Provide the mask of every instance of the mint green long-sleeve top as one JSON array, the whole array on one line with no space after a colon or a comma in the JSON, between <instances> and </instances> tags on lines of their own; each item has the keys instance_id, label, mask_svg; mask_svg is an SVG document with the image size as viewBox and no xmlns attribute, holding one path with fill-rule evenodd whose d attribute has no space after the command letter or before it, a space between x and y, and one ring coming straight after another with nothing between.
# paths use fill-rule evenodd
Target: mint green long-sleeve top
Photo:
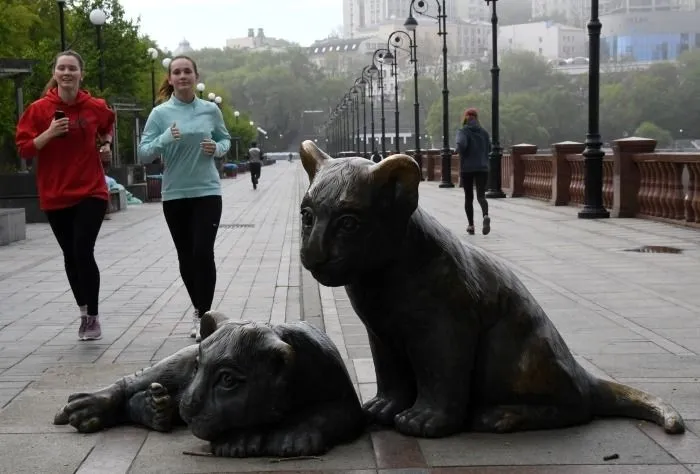
<instances>
[{"instance_id":1,"label":"mint green long-sleeve top","mask_svg":"<svg viewBox=\"0 0 700 474\"><path fill-rule=\"evenodd\" d=\"M230 148L231 138L225 126L222 113L217 104L197 98L189 103L182 102L172 94L170 99L154 108L148 118L137 150L142 163L150 163L161 155L165 166L162 185L162 201L216 195L221 195L221 184L214 158L224 156ZM213 157L207 154L200 148L203 139L213 139L216 143L216 151ZM174 123L180 131L181 137L177 140L172 136L171 129Z\"/></svg>"}]
</instances>

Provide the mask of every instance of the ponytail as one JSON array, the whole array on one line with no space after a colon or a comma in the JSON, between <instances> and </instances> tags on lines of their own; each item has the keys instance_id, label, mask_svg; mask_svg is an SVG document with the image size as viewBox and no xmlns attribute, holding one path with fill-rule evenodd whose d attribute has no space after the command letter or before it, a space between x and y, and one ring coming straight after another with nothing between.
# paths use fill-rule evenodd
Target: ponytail
<instances>
[{"instance_id":1,"label":"ponytail","mask_svg":"<svg viewBox=\"0 0 700 474\"><path fill-rule=\"evenodd\" d=\"M56 80L52 77L47 83L44 88L41 95L44 96L52 89L58 87L58 84Z\"/></svg>"},{"instance_id":2,"label":"ponytail","mask_svg":"<svg viewBox=\"0 0 700 474\"><path fill-rule=\"evenodd\" d=\"M160 86L158 93L158 98L157 103L161 103L167 101L170 97L174 91L174 87L170 84L167 76L166 76Z\"/></svg>"}]
</instances>

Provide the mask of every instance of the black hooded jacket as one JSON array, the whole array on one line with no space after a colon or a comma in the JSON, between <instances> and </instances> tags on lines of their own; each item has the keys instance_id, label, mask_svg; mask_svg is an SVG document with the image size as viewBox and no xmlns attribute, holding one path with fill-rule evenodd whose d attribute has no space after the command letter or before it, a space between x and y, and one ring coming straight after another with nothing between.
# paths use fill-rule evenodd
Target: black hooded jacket
<instances>
[{"instance_id":1,"label":"black hooded jacket","mask_svg":"<svg viewBox=\"0 0 700 474\"><path fill-rule=\"evenodd\" d=\"M456 147L460 157L460 172L487 172L489 163L489 154L491 150L490 136L487 131L482 128L477 121L471 120L457 132L456 143Z\"/></svg>"}]
</instances>

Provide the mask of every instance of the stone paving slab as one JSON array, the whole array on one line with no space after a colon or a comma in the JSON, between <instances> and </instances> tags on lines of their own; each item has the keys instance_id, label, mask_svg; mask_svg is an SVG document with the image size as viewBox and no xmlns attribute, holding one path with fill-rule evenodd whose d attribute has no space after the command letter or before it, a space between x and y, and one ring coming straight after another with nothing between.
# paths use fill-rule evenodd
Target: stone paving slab
<instances>
[{"instance_id":1,"label":"stone paving slab","mask_svg":"<svg viewBox=\"0 0 700 474\"><path fill-rule=\"evenodd\" d=\"M80 435L69 427L52 425L50 421L71 392L102 387L193 342L187 337L192 309L178 274L176 254L158 203L133 206L105 222L95 250L102 273L101 311L105 335L103 341L77 342L78 315L63 272L59 250L46 224L29 224L26 239L0 249L0 472L152 473L217 472L496 473L700 473L700 359L700 315L697 309L700 298L700 234L691 230L635 219L593 222L576 220L574 208L553 208L529 199L492 200L493 233L468 238L507 261L545 308L587 370L656 393L675 405L688 421L689 432L682 437L667 437L658 426L632 420L604 420L566 430L497 436L465 434L442 440L418 440L387 430L372 430L360 439L316 459L283 461L272 459L239 460L183 455L183 451L198 451L206 444L182 429L170 434L153 433L137 427L121 427L92 435ZM282 162L264 168L260 189L253 191L247 175L224 181L224 212L216 249L218 277L214 307L236 318L278 322L306 319L324 329L337 344L363 401L376 392L375 376L365 330L353 312L343 289L320 287L299 264L299 201L308 183L299 163ZM466 240L460 190L437 189L437 183L421 183L421 204ZM686 250L682 255L653 255L622 251L630 247L655 244L674 245ZM605 462L601 458L614 452L621 458Z\"/></svg>"}]
</instances>

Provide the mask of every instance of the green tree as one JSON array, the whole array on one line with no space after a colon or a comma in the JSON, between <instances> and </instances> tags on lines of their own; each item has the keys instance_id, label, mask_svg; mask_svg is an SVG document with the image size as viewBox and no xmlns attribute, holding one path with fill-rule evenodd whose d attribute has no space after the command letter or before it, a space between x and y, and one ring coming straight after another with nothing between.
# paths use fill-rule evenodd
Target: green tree
<instances>
[{"instance_id":1,"label":"green tree","mask_svg":"<svg viewBox=\"0 0 700 474\"><path fill-rule=\"evenodd\" d=\"M653 139L657 141L657 148L664 148L672 146L673 142L673 138L670 132L661 128L655 124L649 121L643 121L640 125L634 132L634 136Z\"/></svg>"},{"instance_id":2,"label":"green tree","mask_svg":"<svg viewBox=\"0 0 700 474\"><path fill-rule=\"evenodd\" d=\"M152 41L139 34L139 24L125 19L123 9L118 0L74 0L67 2L65 17L67 47L79 51L85 62L85 76L84 87L96 96L104 97L109 100L125 96L142 104L150 104L150 64L146 54L147 48L153 45ZM55 0L6 0L0 12L0 30L3 40L0 51L0 56L30 59L36 61L32 74L24 83L25 106L38 98L52 74L50 65L60 46L58 11ZM15 121L13 87L8 81L0 83L1 104L0 109L0 141L2 153L6 163L17 164L14 142ZM102 28L105 74L105 89L101 91L98 86L99 74L95 27L89 22L89 12L95 8L102 8L108 15L107 22ZM124 116L119 120L119 151L126 159L133 154L133 139L131 118Z\"/></svg>"},{"instance_id":3,"label":"green tree","mask_svg":"<svg viewBox=\"0 0 700 474\"><path fill-rule=\"evenodd\" d=\"M626 136L637 127L641 120L641 113L639 109L639 105L632 100L631 90L622 83L616 84L606 84L601 87L600 100L600 128L603 139L606 142Z\"/></svg>"}]
</instances>

